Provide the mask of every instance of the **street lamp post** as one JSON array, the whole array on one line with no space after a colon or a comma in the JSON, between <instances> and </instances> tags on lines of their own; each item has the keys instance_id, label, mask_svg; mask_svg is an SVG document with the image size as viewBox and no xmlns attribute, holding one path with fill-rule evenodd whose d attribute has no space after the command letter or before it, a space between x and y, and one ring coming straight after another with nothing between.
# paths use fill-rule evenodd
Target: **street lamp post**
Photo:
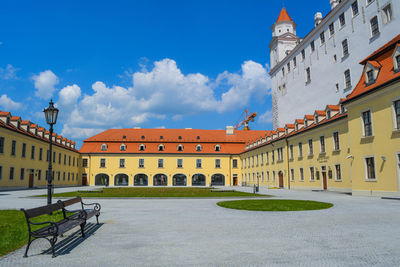
<instances>
[{"instance_id":1,"label":"street lamp post","mask_svg":"<svg viewBox=\"0 0 400 267\"><path fill-rule=\"evenodd\" d=\"M50 131L49 140L50 140L49 147L49 161L47 179L48 183L48 187L47 204L51 204L52 200L52 195L51 197L52 191L52 143L53 129L53 125L56 124L58 114L59 110L58 109L54 107L54 104L52 100L51 100L49 104L49 107L43 110L45 114L47 124L51 125L50 126L49 133Z\"/></svg>"}]
</instances>

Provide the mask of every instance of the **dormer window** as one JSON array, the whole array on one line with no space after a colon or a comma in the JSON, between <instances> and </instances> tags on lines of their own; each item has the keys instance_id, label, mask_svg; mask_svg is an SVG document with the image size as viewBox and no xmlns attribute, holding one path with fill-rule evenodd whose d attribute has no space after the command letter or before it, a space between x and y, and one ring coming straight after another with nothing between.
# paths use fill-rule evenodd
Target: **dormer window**
<instances>
[{"instance_id":1,"label":"dormer window","mask_svg":"<svg viewBox=\"0 0 400 267\"><path fill-rule=\"evenodd\" d=\"M183 145L179 144L177 147L177 151L183 151Z\"/></svg>"},{"instance_id":2,"label":"dormer window","mask_svg":"<svg viewBox=\"0 0 400 267\"><path fill-rule=\"evenodd\" d=\"M158 147L158 151L164 151L165 148L163 144L160 144Z\"/></svg>"},{"instance_id":3,"label":"dormer window","mask_svg":"<svg viewBox=\"0 0 400 267\"><path fill-rule=\"evenodd\" d=\"M39 129L35 128L35 135L38 135L38 130Z\"/></svg>"},{"instance_id":4,"label":"dormer window","mask_svg":"<svg viewBox=\"0 0 400 267\"><path fill-rule=\"evenodd\" d=\"M141 136L141 139L144 140L145 138L145 136Z\"/></svg>"},{"instance_id":5,"label":"dormer window","mask_svg":"<svg viewBox=\"0 0 400 267\"><path fill-rule=\"evenodd\" d=\"M365 70L365 82L367 86L371 84L375 83L376 80L378 76L379 70L381 66L380 64L375 61L368 61Z\"/></svg>"},{"instance_id":6,"label":"dormer window","mask_svg":"<svg viewBox=\"0 0 400 267\"><path fill-rule=\"evenodd\" d=\"M122 138L125 139L126 139L126 136L124 134Z\"/></svg>"},{"instance_id":7,"label":"dormer window","mask_svg":"<svg viewBox=\"0 0 400 267\"><path fill-rule=\"evenodd\" d=\"M201 151L202 149L202 147L199 143L196 147L196 151Z\"/></svg>"},{"instance_id":8,"label":"dormer window","mask_svg":"<svg viewBox=\"0 0 400 267\"><path fill-rule=\"evenodd\" d=\"M163 138L163 136L160 136L161 141Z\"/></svg>"},{"instance_id":9,"label":"dormer window","mask_svg":"<svg viewBox=\"0 0 400 267\"><path fill-rule=\"evenodd\" d=\"M327 115L327 119L330 119L331 117L331 111L329 110L328 109L326 113Z\"/></svg>"},{"instance_id":10,"label":"dormer window","mask_svg":"<svg viewBox=\"0 0 400 267\"><path fill-rule=\"evenodd\" d=\"M341 104L340 107L340 111L341 113L345 113L345 111L346 111L344 106Z\"/></svg>"},{"instance_id":11,"label":"dormer window","mask_svg":"<svg viewBox=\"0 0 400 267\"><path fill-rule=\"evenodd\" d=\"M396 47L392 56L394 63L393 61L394 66L394 70L395 72L399 72L400 70L400 46L399 43Z\"/></svg>"},{"instance_id":12,"label":"dormer window","mask_svg":"<svg viewBox=\"0 0 400 267\"><path fill-rule=\"evenodd\" d=\"M126 145L125 144L121 144L120 147L120 151L126 151Z\"/></svg>"},{"instance_id":13,"label":"dormer window","mask_svg":"<svg viewBox=\"0 0 400 267\"><path fill-rule=\"evenodd\" d=\"M140 144L139 147L139 151L145 151L145 145L144 144Z\"/></svg>"},{"instance_id":14,"label":"dormer window","mask_svg":"<svg viewBox=\"0 0 400 267\"><path fill-rule=\"evenodd\" d=\"M215 145L215 151L218 152L220 151L220 145Z\"/></svg>"},{"instance_id":15,"label":"dormer window","mask_svg":"<svg viewBox=\"0 0 400 267\"><path fill-rule=\"evenodd\" d=\"M197 136L197 140L200 140L200 136Z\"/></svg>"},{"instance_id":16,"label":"dormer window","mask_svg":"<svg viewBox=\"0 0 400 267\"><path fill-rule=\"evenodd\" d=\"M182 136L179 136L178 139L181 140L182 138Z\"/></svg>"},{"instance_id":17,"label":"dormer window","mask_svg":"<svg viewBox=\"0 0 400 267\"><path fill-rule=\"evenodd\" d=\"M21 124L20 126L20 121L17 121L17 128L20 128Z\"/></svg>"},{"instance_id":18,"label":"dormer window","mask_svg":"<svg viewBox=\"0 0 400 267\"><path fill-rule=\"evenodd\" d=\"M7 117L6 122L7 125L11 124L10 123L10 117Z\"/></svg>"},{"instance_id":19,"label":"dormer window","mask_svg":"<svg viewBox=\"0 0 400 267\"><path fill-rule=\"evenodd\" d=\"M30 129L30 125L27 125L27 130L29 133Z\"/></svg>"},{"instance_id":20,"label":"dormer window","mask_svg":"<svg viewBox=\"0 0 400 267\"><path fill-rule=\"evenodd\" d=\"M101 147L101 151L106 151L107 149L107 145L106 144L102 144Z\"/></svg>"},{"instance_id":21,"label":"dormer window","mask_svg":"<svg viewBox=\"0 0 400 267\"><path fill-rule=\"evenodd\" d=\"M304 121L304 126L307 127L308 127L308 120L306 118Z\"/></svg>"},{"instance_id":22,"label":"dormer window","mask_svg":"<svg viewBox=\"0 0 400 267\"><path fill-rule=\"evenodd\" d=\"M295 123L295 131L298 131L298 123Z\"/></svg>"},{"instance_id":23,"label":"dormer window","mask_svg":"<svg viewBox=\"0 0 400 267\"><path fill-rule=\"evenodd\" d=\"M318 124L319 122L319 116L317 115L315 115L314 119L315 117L315 124Z\"/></svg>"},{"instance_id":24,"label":"dormer window","mask_svg":"<svg viewBox=\"0 0 400 267\"><path fill-rule=\"evenodd\" d=\"M400 70L400 54L396 56L395 59L395 70L398 71Z\"/></svg>"},{"instance_id":25,"label":"dormer window","mask_svg":"<svg viewBox=\"0 0 400 267\"><path fill-rule=\"evenodd\" d=\"M373 70L370 70L366 72L367 76L367 83L372 83L374 80L374 75Z\"/></svg>"}]
</instances>

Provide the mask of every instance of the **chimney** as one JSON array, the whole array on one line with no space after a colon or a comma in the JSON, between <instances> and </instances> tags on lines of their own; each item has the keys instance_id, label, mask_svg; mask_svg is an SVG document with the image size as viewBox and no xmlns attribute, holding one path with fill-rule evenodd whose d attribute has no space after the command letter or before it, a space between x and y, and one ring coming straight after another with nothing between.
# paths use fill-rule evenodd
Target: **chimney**
<instances>
[{"instance_id":1,"label":"chimney","mask_svg":"<svg viewBox=\"0 0 400 267\"><path fill-rule=\"evenodd\" d=\"M315 27L317 27L320 23L322 20L322 14L321 12L317 12L314 17Z\"/></svg>"},{"instance_id":2,"label":"chimney","mask_svg":"<svg viewBox=\"0 0 400 267\"><path fill-rule=\"evenodd\" d=\"M339 4L338 0L330 0L331 9L333 9Z\"/></svg>"},{"instance_id":3,"label":"chimney","mask_svg":"<svg viewBox=\"0 0 400 267\"><path fill-rule=\"evenodd\" d=\"M234 127L232 126L226 126L226 135L233 135L234 133Z\"/></svg>"}]
</instances>

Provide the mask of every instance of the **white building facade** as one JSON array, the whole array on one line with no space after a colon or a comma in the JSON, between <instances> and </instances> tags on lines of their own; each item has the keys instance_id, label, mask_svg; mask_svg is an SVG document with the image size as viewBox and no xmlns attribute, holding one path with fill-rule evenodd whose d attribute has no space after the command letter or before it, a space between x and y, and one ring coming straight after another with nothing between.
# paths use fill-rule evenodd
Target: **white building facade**
<instances>
[{"instance_id":1,"label":"white building facade","mask_svg":"<svg viewBox=\"0 0 400 267\"><path fill-rule=\"evenodd\" d=\"M290 17L285 9L282 9L277 21L272 27L273 35L270 45L270 56L273 115L274 128L281 127L287 123L292 123L297 118L313 112L318 109L323 109L327 103L337 103L349 93L361 76L363 66L358 63L400 33L400 0L330 0L332 9L323 19L320 12L315 15L315 27L302 40L296 34L296 24Z\"/></svg>"}]
</instances>

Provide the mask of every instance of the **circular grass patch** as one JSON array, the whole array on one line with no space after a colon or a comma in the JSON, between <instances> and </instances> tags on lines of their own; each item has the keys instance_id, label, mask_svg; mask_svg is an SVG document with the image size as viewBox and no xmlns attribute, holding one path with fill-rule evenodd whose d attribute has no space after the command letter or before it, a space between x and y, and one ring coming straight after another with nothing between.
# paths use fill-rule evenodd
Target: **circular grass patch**
<instances>
[{"instance_id":1,"label":"circular grass patch","mask_svg":"<svg viewBox=\"0 0 400 267\"><path fill-rule=\"evenodd\" d=\"M266 199L260 199L258 200L244 200L224 201L218 202L217 205L226 208L243 210L258 211L291 211L314 210L326 209L333 206L333 204L329 203L313 201L305 200Z\"/></svg>"}]
</instances>

